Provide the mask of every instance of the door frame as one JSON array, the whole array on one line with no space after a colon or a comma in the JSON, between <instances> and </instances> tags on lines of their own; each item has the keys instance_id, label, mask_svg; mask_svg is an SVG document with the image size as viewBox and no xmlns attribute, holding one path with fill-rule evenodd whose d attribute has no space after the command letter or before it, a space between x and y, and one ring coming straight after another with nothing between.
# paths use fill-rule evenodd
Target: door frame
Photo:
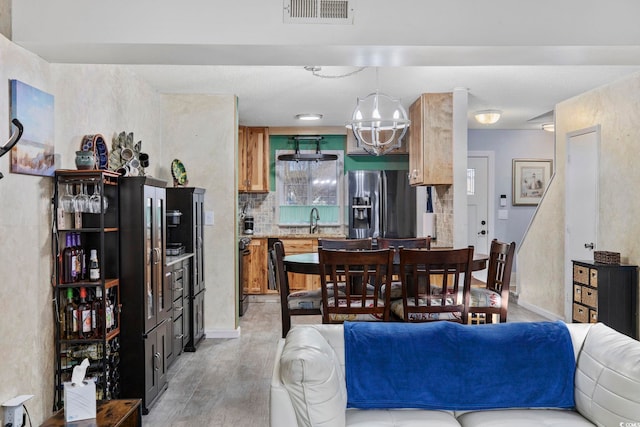
<instances>
[{"instance_id":1,"label":"door frame","mask_svg":"<svg viewBox=\"0 0 640 427\"><path fill-rule=\"evenodd\" d=\"M496 203L491 202L495 199L495 151L468 151L467 158L474 157L485 157L488 159L487 182L488 187L487 190L487 213L488 233L493 235L493 237L489 236L488 241L489 246L492 239L496 237L495 234L496 226L495 221Z\"/></svg>"},{"instance_id":2,"label":"door frame","mask_svg":"<svg viewBox=\"0 0 640 427\"><path fill-rule=\"evenodd\" d=\"M565 154L564 163L565 167L564 184L565 189L564 238L564 248L565 258L564 262L565 280L565 308L564 313L566 321L571 321L572 317L573 287L573 273L570 250L570 242L567 224L566 195L569 189L569 170L568 157L570 153L569 142L571 138L591 133L595 133L596 166L596 187L595 202L596 206L595 217L595 248L597 248L599 221L599 176L601 136L601 125L597 125L566 133L565 138Z\"/></svg>"}]
</instances>

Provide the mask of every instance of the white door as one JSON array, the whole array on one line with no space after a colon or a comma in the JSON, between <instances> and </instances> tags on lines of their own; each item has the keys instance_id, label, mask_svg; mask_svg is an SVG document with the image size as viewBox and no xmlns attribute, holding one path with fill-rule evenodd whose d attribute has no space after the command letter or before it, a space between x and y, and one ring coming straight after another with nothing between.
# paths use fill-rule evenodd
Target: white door
<instances>
[{"instance_id":1,"label":"white door","mask_svg":"<svg viewBox=\"0 0 640 427\"><path fill-rule=\"evenodd\" d=\"M490 226L488 207L489 193L489 157L485 156L469 156L467 165L467 181L468 243L474 246L476 253L489 254L489 247L490 237L493 233Z\"/></svg>"},{"instance_id":2,"label":"white door","mask_svg":"<svg viewBox=\"0 0 640 427\"><path fill-rule=\"evenodd\" d=\"M598 165L599 127L568 134L567 139L565 218L565 251L566 255L565 266L565 287L567 302L565 306L565 316L570 321L572 314L572 298L573 294L572 277L572 260L593 260L593 251L597 245L598 207Z\"/></svg>"}]
</instances>

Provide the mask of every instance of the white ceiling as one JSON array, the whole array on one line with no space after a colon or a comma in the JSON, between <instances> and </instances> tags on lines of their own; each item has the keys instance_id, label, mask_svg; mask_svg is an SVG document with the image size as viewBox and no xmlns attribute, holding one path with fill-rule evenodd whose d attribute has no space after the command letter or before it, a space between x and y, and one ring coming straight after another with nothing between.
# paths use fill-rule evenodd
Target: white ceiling
<instances>
[{"instance_id":1,"label":"white ceiling","mask_svg":"<svg viewBox=\"0 0 640 427\"><path fill-rule=\"evenodd\" d=\"M12 3L13 40L52 63L90 63L129 64L159 92L178 93L237 94L240 124L260 126L306 126L294 119L295 113L323 113L320 126L343 126L355 107L357 99L377 90L401 99L406 108L422 93L451 91L455 88L469 89L469 128L538 129L551 118L531 120L552 111L557 103L640 70L640 2L629 0L610 0L603 2L577 0L521 2L510 0L484 0L480 3L463 0L349 0L355 12L354 25L283 24L283 0L246 0L231 2L156 0L113 0L109 2L20 0ZM484 126L474 122L472 112L482 109L502 109L503 117L496 125ZM321 74L332 76L350 73L365 65L366 69L346 78L319 78L304 69L305 65L322 66Z\"/></svg>"}]
</instances>

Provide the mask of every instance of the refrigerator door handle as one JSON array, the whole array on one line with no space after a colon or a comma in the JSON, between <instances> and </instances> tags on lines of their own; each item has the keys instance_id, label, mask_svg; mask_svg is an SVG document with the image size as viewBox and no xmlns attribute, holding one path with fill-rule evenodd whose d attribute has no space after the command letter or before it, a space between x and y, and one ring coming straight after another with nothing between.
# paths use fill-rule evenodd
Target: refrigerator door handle
<instances>
[{"instance_id":1,"label":"refrigerator door handle","mask_svg":"<svg viewBox=\"0 0 640 427\"><path fill-rule=\"evenodd\" d=\"M387 237L386 232L386 225L387 219L386 217L388 213L387 206L388 208L387 201L387 177L384 171L381 171L380 183L380 187L381 187L379 192L381 201L380 206L380 214L379 212L380 223L379 236L375 237Z\"/></svg>"}]
</instances>

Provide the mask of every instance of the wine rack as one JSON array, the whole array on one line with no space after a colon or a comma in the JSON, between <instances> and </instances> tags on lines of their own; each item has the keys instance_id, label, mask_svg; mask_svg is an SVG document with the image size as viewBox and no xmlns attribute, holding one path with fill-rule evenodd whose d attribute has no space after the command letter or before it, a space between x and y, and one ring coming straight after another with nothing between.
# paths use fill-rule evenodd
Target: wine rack
<instances>
[{"instance_id":1,"label":"wine rack","mask_svg":"<svg viewBox=\"0 0 640 427\"><path fill-rule=\"evenodd\" d=\"M120 395L120 313L121 309L120 292L119 249L119 174L103 170L56 170L55 175L54 193L52 201L54 209L53 222L53 243L55 299L54 314L55 324L56 360L54 404L59 410L63 405L63 384L71 380L72 369L86 358L90 363L85 378L94 380L96 384L96 399L101 400L117 399ZM90 265L90 254L93 249L97 255L97 265Z\"/></svg>"}]
</instances>

